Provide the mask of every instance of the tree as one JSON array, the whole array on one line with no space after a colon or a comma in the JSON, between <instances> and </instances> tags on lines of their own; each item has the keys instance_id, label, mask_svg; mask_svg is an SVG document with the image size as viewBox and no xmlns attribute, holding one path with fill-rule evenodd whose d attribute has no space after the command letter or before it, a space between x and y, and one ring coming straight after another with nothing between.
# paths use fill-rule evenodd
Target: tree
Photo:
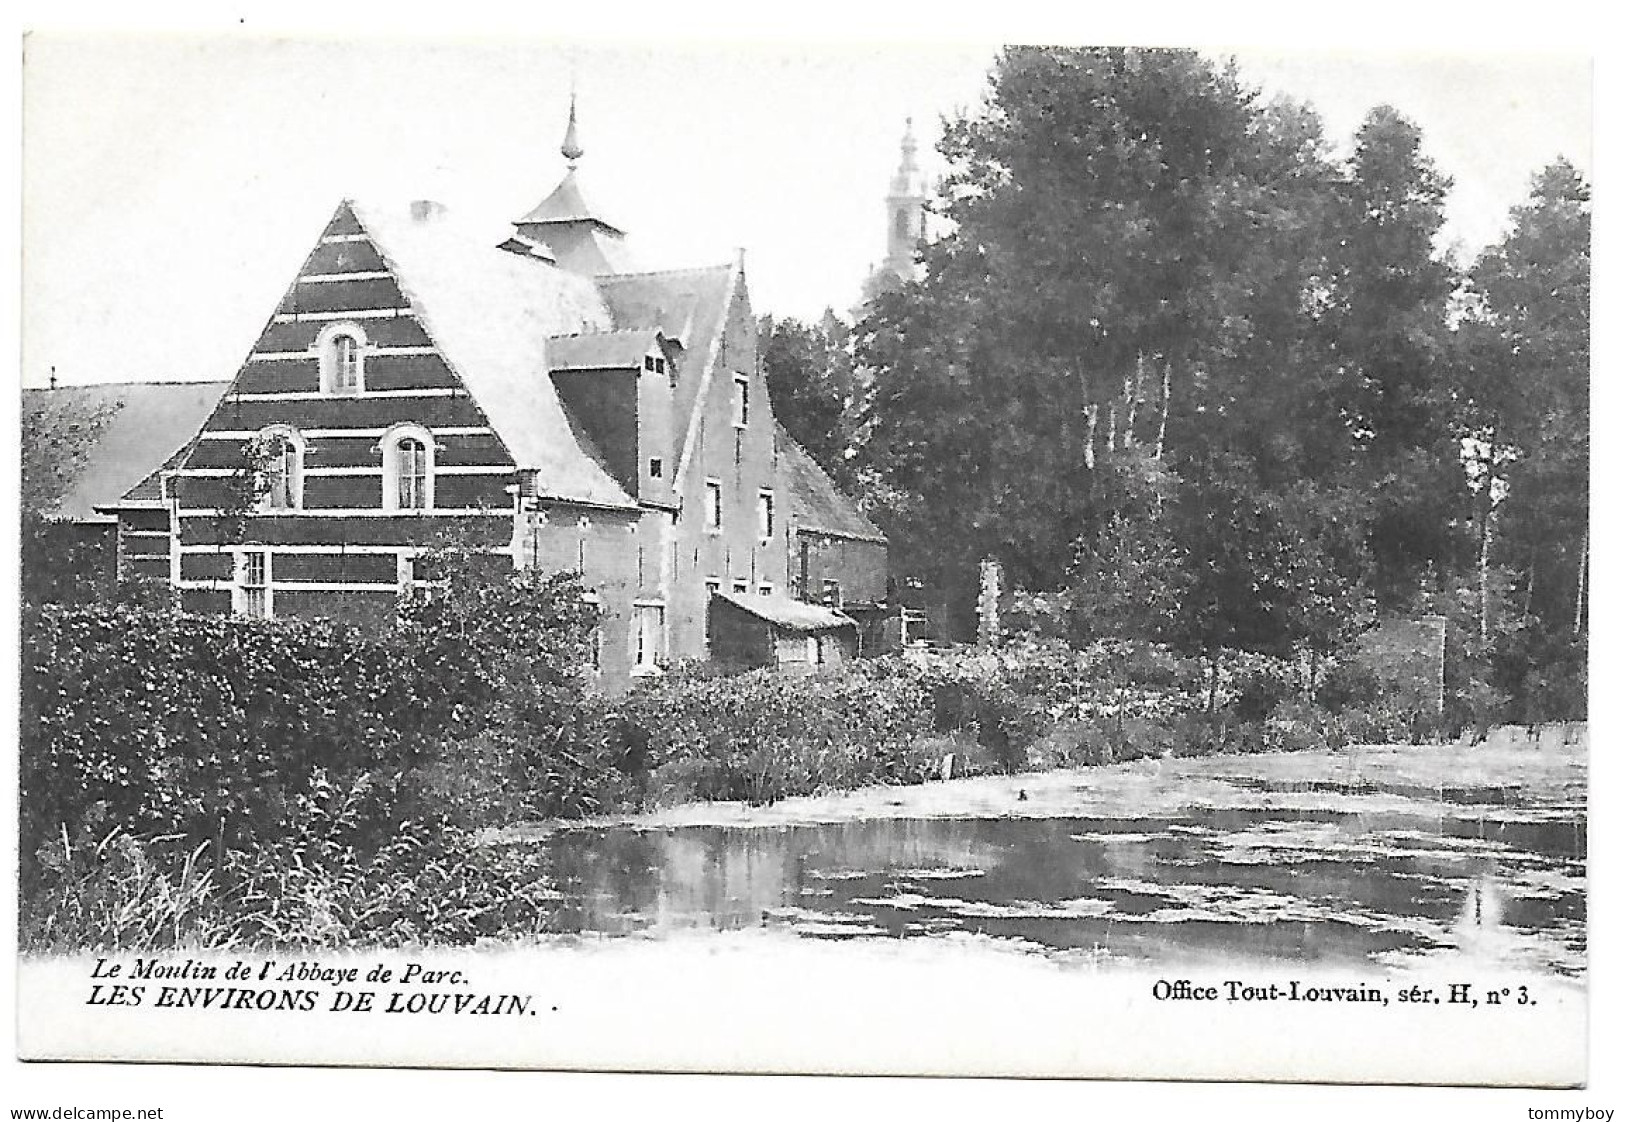
<instances>
[{"instance_id":1,"label":"tree","mask_svg":"<svg viewBox=\"0 0 1625 1122\"><path fill-rule=\"evenodd\" d=\"M1017 584L1041 591L1063 583L1099 494L1093 474L1142 450L1178 474L1197 449L1231 452L1270 466L1263 477L1270 486L1293 479L1317 456L1340 462L1348 433L1315 391L1326 365L1309 328L1327 278L1330 167L1314 114L1291 104L1261 105L1230 69L1182 51L1015 49L1000 56L983 111L949 123L941 149L951 165L940 207L955 229L925 252L926 279L879 298L858 326L854 351L875 379L865 423L861 461L891 492L886 521L899 555L928 579L964 582L981 556L997 556Z\"/></svg>"},{"instance_id":2,"label":"tree","mask_svg":"<svg viewBox=\"0 0 1625 1122\"><path fill-rule=\"evenodd\" d=\"M1069 639L1079 647L1097 639L1131 637L1163 642L1172 640L1180 602L1190 584L1167 510L1179 481L1149 454L1143 451L1120 457L1093 473L1090 482L1097 490L1091 512L1078 537L1063 596Z\"/></svg>"},{"instance_id":3,"label":"tree","mask_svg":"<svg viewBox=\"0 0 1625 1122\"><path fill-rule=\"evenodd\" d=\"M850 354L850 327L829 310L818 324L807 324L793 318L779 319L763 316L758 325L759 351L775 418L842 489L850 489L855 481L851 459L861 392Z\"/></svg>"},{"instance_id":4,"label":"tree","mask_svg":"<svg viewBox=\"0 0 1625 1122\"><path fill-rule=\"evenodd\" d=\"M1502 653L1501 683L1529 716L1583 716L1589 550L1589 417L1590 187L1571 164L1560 160L1534 177L1529 202L1513 210L1511 232L1481 255L1471 272L1471 315L1461 330L1459 392L1481 462L1481 627L1488 633L1488 572L1497 567L1510 569L1514 587L1508 605L1527 633Z\"/></svg>"},{"instance_id":5,"label":"tree","mask_svg":"<svg viewBox=\"0 0 1625 1122\"><path fill-rule=\"evenodd\" d=\"M54 391L26 402L21 417L20 537L22 597L27 604L91 602L108 592L113 574L113 559L105 538L51 517L85 468L88 457L103 429L120 407L116 404L97 405L73 393Z\"/></svg>"},{"instance_id":6,"label":"tree","mask_svg":"<svg viewBox=\"0 0 1625 1122\"><path fill-rule=\"evenodd\" d=\"M1470 540L1462 525L1471 508L1451 420L1447 373L1448 305L1458 277L1434 246L1451 183L1421 150L1421 130L1388 106L1371 110L1357 134L1354 156L1345 181L1340 184L1341 210L1326 330L1341 373L1336 396L1360 447L1363 479L1372 496L1371 544L1377 593L1388 607L1406 604L1428 566L1454 571L1470 557Z\"/></svg>"},{"instance_id":7,"label":"tree","mask_svg":"<svg viewBox=\"0 0 1625 1122\"><path fill-rule=\"evenodd\" d=\"M1363 534L1357 503L1346 494L1321 492L1307 481L1285 492L1259 488L1247 461L1232 454L1210 457L1193 464L1191 479L1181 488L1173 513L1177 539L1184 551L1187 582L1176 625L1182 648L1214 658L1225 648L1284 656L1302 649L1329 655L1370 622Z\"/></svg>"}]
</instances>

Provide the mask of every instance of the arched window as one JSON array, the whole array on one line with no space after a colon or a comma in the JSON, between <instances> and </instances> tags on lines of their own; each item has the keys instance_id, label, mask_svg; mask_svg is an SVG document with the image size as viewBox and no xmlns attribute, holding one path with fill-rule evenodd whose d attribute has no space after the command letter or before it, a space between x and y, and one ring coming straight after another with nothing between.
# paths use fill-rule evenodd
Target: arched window
<instances>
[{"instance_id":1,"label":"arched window","mask_svg":"<svg viewBox=\"0 0 1625 1122\"><path fill-rule=\"evenodd\" d=\"M417 425L399 425L387 432L380 446L383 457L384 475L383 509L403 511L432 509L434 503L434 443L429 431Z\"/></svg>"},{"instance_id":2,"label":"arched window","mask_svg":"<svg viewBox=\"0 0 1625 1122\"><path fill-rule=\"evenodd\" d=\"M427 507L427 451L425 442L414 437L405 437L395 444L397 497L397 508L402 509L422 509Z\"/></svg>"},{"instance_id":3,"label":"arched window","mask_svg":"<svg viewBox=\"0 0 1625 1122\"><path fill-rule=\"evenodd\" d=\"M347 334L336 335L334 340L336 365L336 389L341 393L357 393L360 387L361 359L359 342L352 336Z\"/></svg>"},{"instance_id":4,"label":"arched window","mask_svg":"<svg viewBox=\"0 0 1625 1122\"><path fill-rule=\"evenodd\" d=\"M360 326L350 323L330 325L319 336L316 342L320 365L322 393L352 396L364 393L364 358L367 345L366 337Z\"/></svg>"},{"instance_id":5,"label":"arched window","mask_svg":"<svg viewBox=\"0 0 1625 1122\"><path fill-rule=\"evenodd\" d=\"M303 466L304 448L302 439L295 430L282 426L264 430L257 436L258 488L261 510L298 510L302 505Z\"/></svg>"}]
</instances>

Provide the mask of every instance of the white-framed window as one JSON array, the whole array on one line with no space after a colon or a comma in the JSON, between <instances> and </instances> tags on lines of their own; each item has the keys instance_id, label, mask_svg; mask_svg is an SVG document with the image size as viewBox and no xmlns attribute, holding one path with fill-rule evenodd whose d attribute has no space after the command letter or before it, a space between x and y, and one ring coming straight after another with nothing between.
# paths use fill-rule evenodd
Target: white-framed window
<instances>
[{"instance_id":1,"label":"white-framed window","mask_svg":"<svg viewBox=\"0 0 1625 1122\"><path fill-rule=\"evenodd\" d=\"M773 595L774 587L771 583L764 582L758 585L758 594L765 597Z\"/></svg>"},{"instance_id":2,"label":"white-framed window","mask_svg":"<svg viewBox=\"0 0 1625 1122\"><path fill-rule=\"evenodd\" d=\"M734 379L733 414L733 423L736 428L748 428L750 407L749 394L749 377L744 375L736 375Z\"/></svg>"},{"instance_id":3,"label":"white-framed window","mask_svg":"<svg viewBox=\"0 0 1625 1122\"><path fill-rule=\"evenodd\" d=\"M708 597L713 594L721 593L722 587L722 580L714 577L705 579L704 584Z\"/></svg>"},{"instance_id":4,"label":"white-framed window","mask_svg":"<svg viewBox=\"0 0 1625 1122\"><path fill-rule=\"evenodd\" d=\"M271 581L272 575L272 560L270 551L262 549L250 549L237 552L234 586L234 610L238 613L253 618L272 619L273 605Z\"/></svg>"},{"instance_id":5,"label":"white-framed window","mask_svg":"<svg viewBox=\"0 0 1625 1122\"><path fill-rule=\"evenodd\" d=\"M748 580L741 578L735 578L732 583L732 591L736 594L744 594L748 593L749 584Z\"/></svg>"},{"instance_id":6,"label":"white-framed window","mask_svg":"<svg viewBox=\"0 0 1625 1122\"><path fill-rule=\"evenodd\" d=\"M631 650L633 657L632 674L637 675L647 675L659 673L665 660L666 652L666 625L664 604L656 602L641 602L633 604Z\"/></svg>"},{"instance_id":7,"label":"white-framed window","mask_svg":"<svg viewBox=\"0 0 1625 1122\"><path fill-rule=\"evenodd\" d=\"M321 389L323 393L342 396L356 396L365 392L365 354L368 348L368 342L362 327L353 323L338 323L325 328L318 337L316 344L319 356Z\"/></svg>"},{"instance_id":8,"label":"white-framed window","mask_svg":"<svg viewBox=\"0 0 1625 1122\"><path fill-rule=\"evenodd\" d=\"M644 369L648 372L660 374L667 374L667 361L663 356L650 354L644 357Z\"/></svg>"},{"instance_id":9,"label":"white-framed window","mask_svg":"<svg viewBox=\"0 0 1625 1122\"><path fill-rule=\"evenodd\" d=\"M775 515L774 494L772 490L762 489L758 495L758 529L760 538L763 543L770 542L774 536L775 524Z\"/></svg>"},{"instance_id":10,"label":"white-framed window","mask_svg":"<svg viewBox=\"0 0 1625 1122\"><path fill-rule=\"evenodd\" d=\"M302 506L304 443L298 432L285 426L274 426L261 431L256 440L262 456L258 470L257 491L260 496L259 507L263 510L295 510Z\"/></svg>"},{"instance_id":11,"label":"white-framed window","mask_svg":"<svg viewBox=\"0 0 1625 1122\"><path fill-rule=\"evenodd\" d=\"M707 530L713 532L720 532L723 526L723 510L722 485L720 481L715 479L706 479L705 484L705 498L704 523Z\"/></svg>"},{"instance_id":12,"label":"white-framed window","mask_svg":"<svg viewBox=\"0 0 1625 1122\"><path fill-rule=\"evenodd\" d=\"M431 434L421 426L408 424L394 426L385 434L378 448L383 458L383 509L393 511L429 510L434 507L434 456L436 448Z\"/></svg>"}]
</instances>

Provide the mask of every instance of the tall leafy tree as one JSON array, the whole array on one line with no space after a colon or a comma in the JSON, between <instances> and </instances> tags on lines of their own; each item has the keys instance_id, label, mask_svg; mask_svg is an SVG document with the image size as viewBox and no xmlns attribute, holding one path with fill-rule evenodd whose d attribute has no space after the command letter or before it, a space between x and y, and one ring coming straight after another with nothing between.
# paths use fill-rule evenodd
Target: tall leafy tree
<instances>
[{"instance_id":1,"label":"tall leafy tree","mask_svg":"<svg viewBox=\"0 0 1625 1122\"><path fill-rule=\"evenodd\" d=\"M952 589L982 555L1001 558L1017 584L1040 590L1065 581L1080 537L1108 490L1094 486L1094 475L1119 458L1144 453L1178 474L1196 453L1241 455L1254 482L1285 486L1317 459L1347 460L1348 426L1317 389L1330 375L1323 344L1309 329L1331 281L1327 239L1333 174L1314 114L1288 103L1265 105L1228 68L1180 51L1019 49L1006 52L996 66L984 110L949 124L942 147L950 166L942 206L955 231L927 251L925 280L879 299L857 329L856 352L875 377L863 448L866 463L895 494L890 528L901 552Z\"/></svg>"},{"instance_id":2,"label":"tall leafy tree","mask_svg":"<svg viewBox=\"0 0 1625 1122\"><path fill-rule=\"evenodd\" d=\"M759 352L775 417L793 437L840 486L850 488L855 479L851 460L862 393L850 353L851 327L829 310L816 325L792 318L774 319L765 315L758 324Z\"/></svg>"},{"instance_id":3,"label":"tall leafy tree","mask_svg":"<svg viewBox=\"0 0 1625 1122\"><path fill-rule=\"evenodd\" d=\"M1514 209L1509 234L1481 255L1471 272L1471 314L1461 331L1460 392L1472 447L1477 451L1483 520L1480 611L1486 633L1489 629L1489 573L1504 568L1513 578L1504 609L1523 625L1515 643L1502 655L1504 686L1527 708L1524 717L1583 716L1589 561L1589 435L1590 187L1571 164L1559 160L1534 177L1528 202Z\"/></svg>"},{"instance_id":4,"label":"tall leafy tree","mask_svg":"<svg viewBox=\"0 0 1625 1122\"><path fill-rule=\"evenodd\" d=\"M1448 395L1449 302L1459 278L1435 245L1451 183L1422 151L1421 130L1390 107L1380 106L1369 113L1357 134L1354 155L1341 189L1341 209L1326 329L1340 375L1335 396L1361 449L1364 481L1372 496L1370 540L1379 594L1390 607L1408 603L1422 574L1431 567L1448 571L1462 566L1472 547L1464 522L1470 510Z\"/></svg>"}]
</instances>

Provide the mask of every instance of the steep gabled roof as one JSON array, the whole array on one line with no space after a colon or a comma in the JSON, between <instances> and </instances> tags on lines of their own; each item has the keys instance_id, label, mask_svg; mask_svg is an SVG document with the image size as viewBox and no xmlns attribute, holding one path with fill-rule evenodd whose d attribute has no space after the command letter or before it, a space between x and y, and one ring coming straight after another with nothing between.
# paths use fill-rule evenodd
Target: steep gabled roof
<instances>
[{"instance_id":1,"label":"steep gabled roof","mask_svg":"<svg viewBox=\"0 0 1625 1122\"><path fill-rule=\"evenodd\" d=\"M551 337L547 343L547 366L551 370L631 369L641 367L644 357L657 348L663 334L657 329L645 329L576 334Z\"/></svg>"},{"instance_id":2,"label":"steep gabled roof","mask_svg":"<svg viewBox=\"0 0 1625 1122\"><path fill-rule=\"evenodd\" d=\"M660 329L667 337L678 341L689 355L705 356L723 327L728 304L732 265L724 265L657 272L608 274L594 278L618 330Z\"/></svg>"},{"instance_id":3,"label":"steep gabled roof","mask_svg":"<svg viewBox=\"0 0 1625 1122\"><path fill-rule=\"evenodd\" d=\"M825 472L779 423L775 422L775 439L778 455L778 473L788 492L788 510L798 528L882 543L886 540L884 535L853 501L839 490Z\"/></svg>"},{"instance_id":4,"label":"steep gabled roof","mask_svg":"<svg viewBox=\"0 0 1625 1122\"><path fill-rule=\"evenodd\" d=\"M592 279L494 248L497 239L459 224L447 214L416 220L407 211L350 203L352 211L385 260L431 339L462 381L520 468L536 470L538 492L547 497L611 506L635 506L635 502L594 457L582 449L548 376L547 345L552 336L612 329L611 316Z\"/></svg>"},{"instance_id":5,"label":"steep gabled roof","mask_svg":"<svg viewBox=\"0 0 1625 1122\"><path fill-rule=\"evenodd\" d=\"M111 519L96 508L113 506L148 480L179 449L183 449L202 427L230 383L218 382L124 383L23 390L22 414L46 436L45 443L65 450L66 456L53 467L60 477L61 490L35 512L51 518L78 521L105 521ZM154 486L149 497L159 498Z\"/></svg>"},{"instance_id":6,"label":"steep gabled roof","mask_svg":"<svg viewBox=\"0 0 1625 1122\"><path fill-rule=\"evenodd\" d=\"M696 403L708 385L710 366L716 361L739 271L734 264L689 269L599 276L595 279L618 329L657 328L684 348L674 405L675 416L681 419L674 431L674 453L678 456L677 477L683 472L697 414Z\"/></svg>"}]
</instances>

